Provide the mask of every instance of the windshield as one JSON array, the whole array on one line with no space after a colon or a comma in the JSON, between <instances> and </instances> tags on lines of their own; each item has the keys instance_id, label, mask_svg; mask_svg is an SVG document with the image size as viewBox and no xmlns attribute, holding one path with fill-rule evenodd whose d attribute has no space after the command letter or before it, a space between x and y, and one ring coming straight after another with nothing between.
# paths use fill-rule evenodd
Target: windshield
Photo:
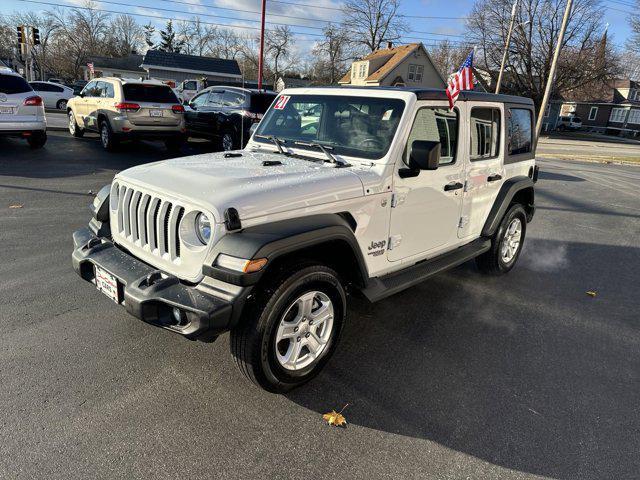
<instances>
[{"instance_id":1,"label":"windshield","mask_svg":"<svg viewBox=\"0 0 640 480\"><path fill-rule=\"evenodd\" d=\"M389 149L405 106L405 102L399 99L325 95L280 95L257 128L256 135L275 136L284 141L284 146L317 150L313 143L320 143L331 148L331 153L341 155L374 159L382 158ZM254 136L254 140L261 143L272 143L270 140ZM311 144L306 146L296 142Z\"/></svg>"}]
</instances>

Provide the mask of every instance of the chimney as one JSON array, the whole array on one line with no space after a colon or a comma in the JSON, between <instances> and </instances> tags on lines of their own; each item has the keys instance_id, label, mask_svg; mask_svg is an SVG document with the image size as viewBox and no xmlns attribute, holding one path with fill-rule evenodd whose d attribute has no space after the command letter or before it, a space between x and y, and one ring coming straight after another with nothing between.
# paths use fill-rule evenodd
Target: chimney
<instances>
[{"instance_id":1,"label":"chimney","mask_svg":"<svg viewBox=\"0 0 640 480\"><path fill-rule=\"evenodd\" d=\"M388 41L387 43L387 47L388 49L392 49L393 47L393 43L392 41Z\"/></svg>"}]
</instances>

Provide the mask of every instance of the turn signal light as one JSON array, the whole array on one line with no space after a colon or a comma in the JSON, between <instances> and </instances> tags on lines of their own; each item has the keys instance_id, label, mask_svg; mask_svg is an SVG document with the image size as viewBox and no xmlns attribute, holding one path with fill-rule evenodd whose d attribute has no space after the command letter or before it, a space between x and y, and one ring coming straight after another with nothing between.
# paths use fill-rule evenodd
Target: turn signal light
<instances>
[{"instance_id":1,"label":"turn signal light","mask_svg":"<svg viewBox=\"0 0 640 480\"><path fill-rule=\"evenodd\" d=\"M172 105L172 107L171 108L174 113L184 113L185 111L184 107L181 105Z\"/></svg>"},{"instance_id":2,"label":"turn signal light","mask_svg":"<svg viewBox=\"0 0 640 480\"><path fill-rule=\"evenodd\" d=\"M36 95L37 96L32 96L25 99L23 104L25 105L23 106L42 106L43 102L41 97Z\"/></svg>"},{"instance_id":3,"label":"turn signal light","mask_svg":"<svg viewBox=\"0 0 640 480\"><path fill-rule=\"evenodd\" d=\"M123 102L119 102L121 103L117 103L113 106L119 111L123 112L132 111L130 112L136 111L140 109L140 105L139 105L135 103Z\"/></svg>"}]
</instances>

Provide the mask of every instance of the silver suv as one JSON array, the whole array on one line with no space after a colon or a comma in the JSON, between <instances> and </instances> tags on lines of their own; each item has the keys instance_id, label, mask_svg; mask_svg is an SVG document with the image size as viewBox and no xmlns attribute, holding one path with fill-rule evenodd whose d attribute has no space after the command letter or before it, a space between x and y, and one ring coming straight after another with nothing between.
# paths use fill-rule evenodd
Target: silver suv
<instances>
[{"instance_id":1,"label":"silver suv","mask_svg":"<svg viewBox=\"0 0 640 480\"><path fill-rule=\"evenodd\" d=\"M29 144L31 148L41 148L46 142L46 123L43 102L42 98L35 93L30 85L18 74L7 68L0 68L0 135L25 138Z\"/></svg>"},{"instance_id":2,"label":"silver suv","mask_svg":"<svg viewBox=\"0 0 640 480\"><path fill-rule=\"evenodd\" d=\"M102 146L108 150L113 150L121 140L137 138L142 139L162 139L169 150L178 150L185 140L184 109L170 87L155 80L138 80L106 77L90 81L83 89L78 97L70 99L67 106L70 134L76 137L82 137L86 129L99 132Z\"/></svg>"}]
</instances>

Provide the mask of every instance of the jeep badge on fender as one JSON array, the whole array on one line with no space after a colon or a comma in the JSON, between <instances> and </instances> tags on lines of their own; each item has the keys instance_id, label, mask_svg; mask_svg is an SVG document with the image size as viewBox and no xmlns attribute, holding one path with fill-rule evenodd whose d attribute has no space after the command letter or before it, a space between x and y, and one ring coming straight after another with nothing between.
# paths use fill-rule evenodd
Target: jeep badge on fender
<instances>
[{"instance_id":1,"label":"jeep badge on fender","mask_svg":"<svg viewBox=\"0 0 640 480\"><path fill-rule=\"evenodd\" d=\"M534 216L534 185L537 178L532 100L526 98L462 91L452 111L444 90L393 88L343 88L288 89L268 111L243 150L176 158L123 170L96 195L88 228L74 232L73 265L78 274L135 317L189 339L211 341L224 332L231 332L230 349L240 370L250 380L268 391L281 393L307 382L323 368L337 347L348 309L346 288L359 291L371 302L381 300L437 273L475 258L479 270L491 274L504 274L513 268L523 247L527 226Z\"/></svg>"}]
</instances>

